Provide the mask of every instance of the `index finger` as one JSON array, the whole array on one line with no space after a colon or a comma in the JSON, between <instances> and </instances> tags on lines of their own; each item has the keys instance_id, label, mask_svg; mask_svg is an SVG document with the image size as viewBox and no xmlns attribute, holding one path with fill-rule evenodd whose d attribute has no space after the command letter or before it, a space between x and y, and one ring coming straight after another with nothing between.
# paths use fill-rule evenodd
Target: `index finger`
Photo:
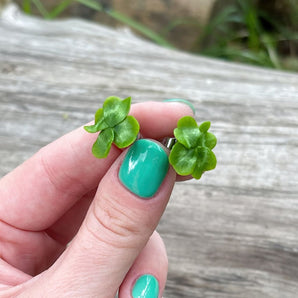
<instances>
[{"instance_id":1,"label":"index finger","mask_svg":"<svg viewBox=\"0 0 298 298\"><path fill-rule=\"evenodd\" d=\"M113 146L107 158L103 159L95 159L91 152L92 145L98 135L87 133L80 127L43 148L32 157L0 180L0 220L5 222L17 228L37 231L45 229L54 223L84 195L96 187L103 176L122 151ZM191 108L185 104L170 102L166 103L154 102L148 102L132 105L131 114L135 116L140 124L141 132L144 137L159 139L173 134L173 130L176 126L178 119L184 116L193 114Z\"/></svg>"}]
</instances>

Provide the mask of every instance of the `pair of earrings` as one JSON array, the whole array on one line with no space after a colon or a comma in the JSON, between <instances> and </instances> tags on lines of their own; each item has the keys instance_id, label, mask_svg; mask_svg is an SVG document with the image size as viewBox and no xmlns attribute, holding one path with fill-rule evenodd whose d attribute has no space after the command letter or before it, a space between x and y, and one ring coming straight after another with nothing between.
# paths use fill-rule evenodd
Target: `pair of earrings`
<instances>
[{"instance_id":1,"label":"pair of earrings","mask_svg":"<svg viewBox=\"0 0 298 298\"><path fill-rule=\"evenodd\" d=\"M200 179L204 172L215 168L217 161L215 155L212 151L218 141L212 133L208 132L210 125L209 121L204 122L198 126L194 118L186 116L178 120L177 126L174 130L174 134L175 138L166 138L164 144L170 149L169 162L178 174L184 176L192 175L193 178ZM106 98L102 108L98 109L95 114L95 121L94 125L84 126L85 130L90 133L100 132L92 148L93 155L98 158L106 158L113 143L119 148L124 148L130 146L138 137L140 126L136 118L128 114L130 110L131 102L131 98L129 97L123 100L114 96Z\"/></svg>"}]
</instances>

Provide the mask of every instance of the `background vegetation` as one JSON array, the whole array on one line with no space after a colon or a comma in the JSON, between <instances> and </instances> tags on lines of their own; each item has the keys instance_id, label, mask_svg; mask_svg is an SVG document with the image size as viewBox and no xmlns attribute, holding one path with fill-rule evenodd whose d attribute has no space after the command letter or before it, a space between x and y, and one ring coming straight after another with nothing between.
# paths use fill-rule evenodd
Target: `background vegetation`
<instances>
[{"instance_id":1,"label":"background vegetation","mask_svg":"<svg viewBox=\"0 0 298 298\"><path fill-rule=\"evenodd\" d=\"M80 10L80 16L93 19L95 14L99 14L98 21L110 19L115 21L113 25L125 24L141 35L162 46L180 48L198 54L233 61L243 62L266 67L298 71L298 0L234 0L216 1L211 15L208 22L202 26L200 21L192 17L182 17L163 23L163 29L156 30L112 8L107 0L65 0L61 1L53 7L40 0L18 0L25 12L29 14L39 14L48 19L53 19L58 17L72 14L74 5ZM177 43L178 35L186 35L190 31L196 38L185 46L185 42Z\"/></svg>"}]
</instances>

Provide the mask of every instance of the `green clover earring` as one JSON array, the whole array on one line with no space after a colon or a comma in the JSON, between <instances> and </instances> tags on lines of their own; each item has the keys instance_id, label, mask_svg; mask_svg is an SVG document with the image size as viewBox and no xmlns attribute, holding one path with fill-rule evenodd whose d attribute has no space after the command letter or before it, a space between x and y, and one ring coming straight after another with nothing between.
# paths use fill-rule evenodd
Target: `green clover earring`
<instances>
[{"instance_id":1,"label":"green clover earring","mask_svg":"<svg viewBox=\"0 0 298 298\"><path fill-rule=\"evenodd\" d=\"M178 120L177 127L174 131L175 139L167 140L170 148L169 162L178 174L183 176L192 175L193 178L200 179L204 172L215 168L217 162L216 157L212 150L215 146L217 142L216 138L212 133L208 132L211 123L207 121L198 126L194 118L186 116Z\"/></svg>"},{"instance_id":2,"label":"green clover earring","mask_svg":"<svg viewBox=\"0 0 298 298\"><path fill-rule=\"evenodd\" d=\"M177 127L174 131L175 138L166 138L164 143L166 147L170 149L169 162L178 174L184 176L192 175L193 178L200 179L204 172L215 168L217 161L215 155L212 151L218 141L212 133L208 132L210 125L210 121L203 122L199 127L193 117L186 116L178 120ZM131 104L131 98L129 97L123 100L114 96L106 98L102 108L98 109L95 114L95 121L94 125L84 126L85 130L90 133L100 132L95 142L92 147L92 152L95 157L100 158L106 158L113 143L119 148L124 148L129 146L137 139L140 128L138 121L132 116L128 116Z\"/></svg>"},{"instance_id":3,"label":"green clover earring","mask_svg":"<svg viewBox=\"0 0 298 298\"><path fill-rule=\"evenodd\" d=\"M112 143L113 143L119 148L125 148L132 144L137 138L140 128L138 121L132 116L128 116L131 104L131 98L129 97L123 100L115 96L111 96L106 99L103 105L103 108L98 109L95 114L95 121L94 125L84 126L84 128L87 132L92 133L100 132L92 148L93 155L98 158L104 158L108 156Z\"/></svg>"}]
</instances>

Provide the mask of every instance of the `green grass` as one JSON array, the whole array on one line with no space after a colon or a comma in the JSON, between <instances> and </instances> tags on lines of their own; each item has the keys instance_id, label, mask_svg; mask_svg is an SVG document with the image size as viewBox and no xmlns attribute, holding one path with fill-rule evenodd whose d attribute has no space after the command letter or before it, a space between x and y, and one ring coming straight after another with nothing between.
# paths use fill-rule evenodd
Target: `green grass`
<instances>
[{"instance_id":1,"label":"green grass","mask_svg":"<svg viewBox=\"0 0 298 298\"><path fill-rule=\"evenodd\" d=\"M261 66L280 69L284 68L282 56L279 52L279 47L282 42L287 41L294 44L298 39L298 35L295 30L288 27L258 8L253 0L237 0L236 4L228 6L215 16L203 30L202 34L198 38L194 48L194 52L213 57L229 60L243 62ZM206 42L210 37L215 35L216 39L210 43Z\"/></svg>"}]
</instances>

